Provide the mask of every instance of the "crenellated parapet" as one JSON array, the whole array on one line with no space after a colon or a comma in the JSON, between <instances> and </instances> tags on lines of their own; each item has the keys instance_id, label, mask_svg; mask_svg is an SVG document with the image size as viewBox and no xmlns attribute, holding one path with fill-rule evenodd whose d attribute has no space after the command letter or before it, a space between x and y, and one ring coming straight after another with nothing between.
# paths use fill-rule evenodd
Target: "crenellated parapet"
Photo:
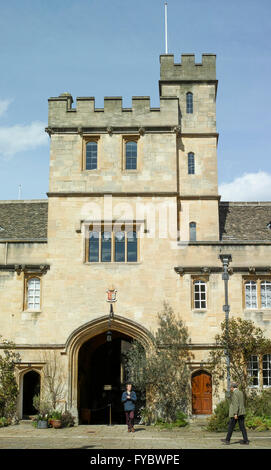
<instances>
[{"instance_id":1,"label":"crenellated parapet","mask_svg":"<svg viewBox=\"0 0 271 470\"><path fill-rule=\"evenodd\" d=\"M202 54L202 63L195 63L195 54L181 54L181 63L174 63L174 55L168 54L160 55L160 81L180 81L184 80L189 81L203 81L216 80L216 54Z\"/></svg>"},{"instance_id":2,"label":"crenellated parapet","mask_svg":"<svg viewBox=\"0 0 271 470\"><path fill-rule=\"evenodd\" d=\"M160 108L152 108L150 105L150 97L132 97L132 108L122 108L122 97L104 97L104 108L95 108L95 97L78 97L76 100L76 107L72 107L73 99L69 93L64 93L60 95L61 96L49 98L49 107L48 128L66 127L71 128L85 128L94 127L98 128L117 127L127 127L170 126L174 126L178 125L178 97L160 97Z\"/></svg>"}]
</instances>

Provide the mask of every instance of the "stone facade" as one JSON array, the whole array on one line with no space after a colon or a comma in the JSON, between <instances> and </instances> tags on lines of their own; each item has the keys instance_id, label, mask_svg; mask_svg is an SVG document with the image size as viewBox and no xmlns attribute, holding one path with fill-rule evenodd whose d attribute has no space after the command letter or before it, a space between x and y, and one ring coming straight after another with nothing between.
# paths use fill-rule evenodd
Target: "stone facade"
<instances>
[{"instance_id":1,"label":"stone facade","mask_svg":"<svg viewBox=\"0 0 271 470\"><path fill-rule=\"evenodd\" d=\"M191 372L208 369L207 357L223 319L224 287L220 254L231 253L230 299L231 315L252 319L265 330L267 336L271 336L271 308L247 309L244 304L243 281L245 276L271 278L271 231L267 226L271 219L271 203L220 203L217 182L216 79L214 55L204 54L201 64L195 64L194 55L182 55L182 64L174 64L174 56L161 55L160 108L150 108L150 97L132 97L132 109L122 108L121 97L105 97L104 109L96 109L93 97L77 98L75 108L69 92L49 99L49 117L47 131L51 138L49 200L33 201L0 201L0 331L3 336L15 342L23 360L17 370L20 388L19 417L23 416L23 376L31 370L37 371L43 381L43 370L49 353L57 352L60 366L65 376L64 402L77 417L78 405L78 359L80 348L86 341L107 330L109 308L105 292L112 286L117 289L117 301L114 306L115 317L111 329L138 340L148 347L151 343L151 334L157 328L157 314L166 300L188 326L195 356ZM107 225L111 220L128 225L137 222L138 247L137 262L90 262L87 257L88 228L96 221ZM41 302L39 309L28 309L26 284L31 275L40 278ZM192 287L195 278L206 280L207 304L202 308L195 308ZM125 166L125 144L128 140L137 141L137 169L128 171ZM86 143L94 140L98 146L97 169L86 170ZM187 156L192 151L195 157L195 174L187 174ZM186 113L186 95L193 92L193 113ZM196 240L190 240L189 225L196 222Z\"/></svg>"}]
</instances>

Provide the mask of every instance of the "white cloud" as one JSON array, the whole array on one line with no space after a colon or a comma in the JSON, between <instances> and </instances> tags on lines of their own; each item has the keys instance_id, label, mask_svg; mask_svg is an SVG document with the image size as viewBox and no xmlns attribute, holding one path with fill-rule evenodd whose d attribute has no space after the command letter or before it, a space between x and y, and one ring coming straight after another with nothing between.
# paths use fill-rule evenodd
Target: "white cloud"
<instances>
[{"instance_id":1,"label":"white cloud","mask_svg":"<svg viewBox=\"0 0 271 470\"><path fill-rule=\"evenodd\" d=\"M13 156L16 153L34 149L35 148L42 145L46 145L48 142L48 137L44 130L46 124L40 121L36 121L28 125L17 125L6 127L0 127L0 155L7 157Z\"/></svg>"},{"instance_id":2,"label":"white cloud","mask_svg":"<svg viewBox=\"0 0 271 470\"><path fill-rule=\"evenodd\" d=\"M7 110L9 106L12 101L12 100L7 99L5 100L0 100L0 116L2 116Z\"/></svg>"},{"instance_id":3,"label":"white cloud","mask_svg":"<svg viewBox=\"0 0 271 470\"><path fill-rule=\"evenodd\" d=\"M221 200L228 201L271 201L271 174L266 172L260 171L256 173L246 173L229 183L222 183L219 187L219 193L221 196Z\"/></svg>"}]
</instances>

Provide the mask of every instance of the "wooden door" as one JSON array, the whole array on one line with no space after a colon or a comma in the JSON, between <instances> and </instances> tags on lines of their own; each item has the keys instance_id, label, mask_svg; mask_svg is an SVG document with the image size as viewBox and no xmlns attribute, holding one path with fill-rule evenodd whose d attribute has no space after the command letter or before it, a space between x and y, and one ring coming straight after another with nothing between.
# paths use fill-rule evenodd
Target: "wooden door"
<instances>
[{"instance_id":1,"label":"wooden door","mask_svg":"<svg viewBox=\"0 0 271 470\"><path fill-rule=\"evenodd\" d=\"M211 375L204 371L199 371L192 375L192 408L193 414L212 414L212 382Z\"/></svg>"}]
</instances>

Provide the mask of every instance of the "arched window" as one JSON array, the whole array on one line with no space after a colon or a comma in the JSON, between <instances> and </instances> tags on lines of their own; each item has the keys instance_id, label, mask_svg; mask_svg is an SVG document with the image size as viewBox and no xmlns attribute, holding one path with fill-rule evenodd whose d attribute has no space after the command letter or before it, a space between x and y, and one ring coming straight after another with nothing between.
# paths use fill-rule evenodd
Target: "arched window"
<instances>
[{"instance_id":1,"label":"arched window","mask_svg":"<svg viewBox=\"0 0 271 470\"><path fill-rule=\"evenodd\" d=\"M196 241L196 223L194 222L190 222L189 227L189 236L190 241Z\"/></svg>"},{"instance_id":2,"label":"arched window","mask_svg":"<svg viewBox=\"0 0 271 470\"><path fill-rule=\"evenodd\" d=\"M125 168L129 170L132 169L137 169L137 142L135 141L127 141L125 145L125 159L126 163Z\"/></svg>"},{"instance_id":3,"label":"arched window","mask_svg":"<svg viewBox=\"0 0 271 470\"><path fill-rule=\"evenodd\" d=\"M101 261L104 262L111 262L111 243L112 235L111 231L108 231L104 230L103 232L102 230L101 245Z\"/></svg>"},{"instance_id":4,"label":"arched window","mask_svg":"<svg viewBox=\"0 0 271 470\"><path fill-rule=\"evenodd\" d=\"M193 93L189 92L186 95L186 112L189 113L193 113Z\"/></svg>"},{"instance_id":5,"label":"arched window","mask_svg":"<svg viewBox=\"0 0 271 470\"><path fill-rule=\"evenodd\" d=\"M98 146L97 142L93 141L91 141L86 144L86 169L89 170L97 169L97 150Z\"/></svg>"},{"instance_id":6,"label":"arched window","mask_svg":"<svg viewBox=\"0 0 271 470\"><path fill-rule=\"evenodd\" d=\"M193 152L189 152L188 155L188 174L195 174L195 157Z\"/></svg>"},{"instance_id":7,"label":"arched window","mask_svg":"<svg viewBox=\"0 0 271 470\"><path fill-rule=\"evenodd\" d=\"M35 277L31 278L27 281L27 307L28 309L39 310L40 308L40 279L38 278L33 278Z\"/></svg>"},{"instance_id":8,"label":"arched window","mask_svg":"<svg viewBox=\"0 0 271 470\"><path fill-rule=\"evenodd\" d=\"M98 262L99 260L99 232L91 230L89 233L89 261L92 262Z\"/></svg>"},{"instance_id":9,"label":"arched window","mask_svg":"<svg viewBox=\"0 0 271 470\"><path fill-rule=\"evenodd\" d=\"M248 281L246 282L245 283L245 304L246 308L252 309L258 307L257 296L257 285L256 281Z\"/></svg>"},{"instance_id":10,"label":"arched window","mask_svg":"<svg viewBox=\"0 0 271 470\"><path fill-rule=\"evenodd\" d=\"M125 232L123 231L117 231L115 234L115 261L118 262L124 262L125 260Z\"/></svg>"},{"instance_id":11,"label":"arched window","mask_svg":"<svg viewBox=\"0 0 271 470\"><path fill-rule=\"evenodd\" d=\"M137 232L135 231L131 231L127 232L127 261L134 262L138 261L137 260Z\"/></svg>"}]
</instances>

